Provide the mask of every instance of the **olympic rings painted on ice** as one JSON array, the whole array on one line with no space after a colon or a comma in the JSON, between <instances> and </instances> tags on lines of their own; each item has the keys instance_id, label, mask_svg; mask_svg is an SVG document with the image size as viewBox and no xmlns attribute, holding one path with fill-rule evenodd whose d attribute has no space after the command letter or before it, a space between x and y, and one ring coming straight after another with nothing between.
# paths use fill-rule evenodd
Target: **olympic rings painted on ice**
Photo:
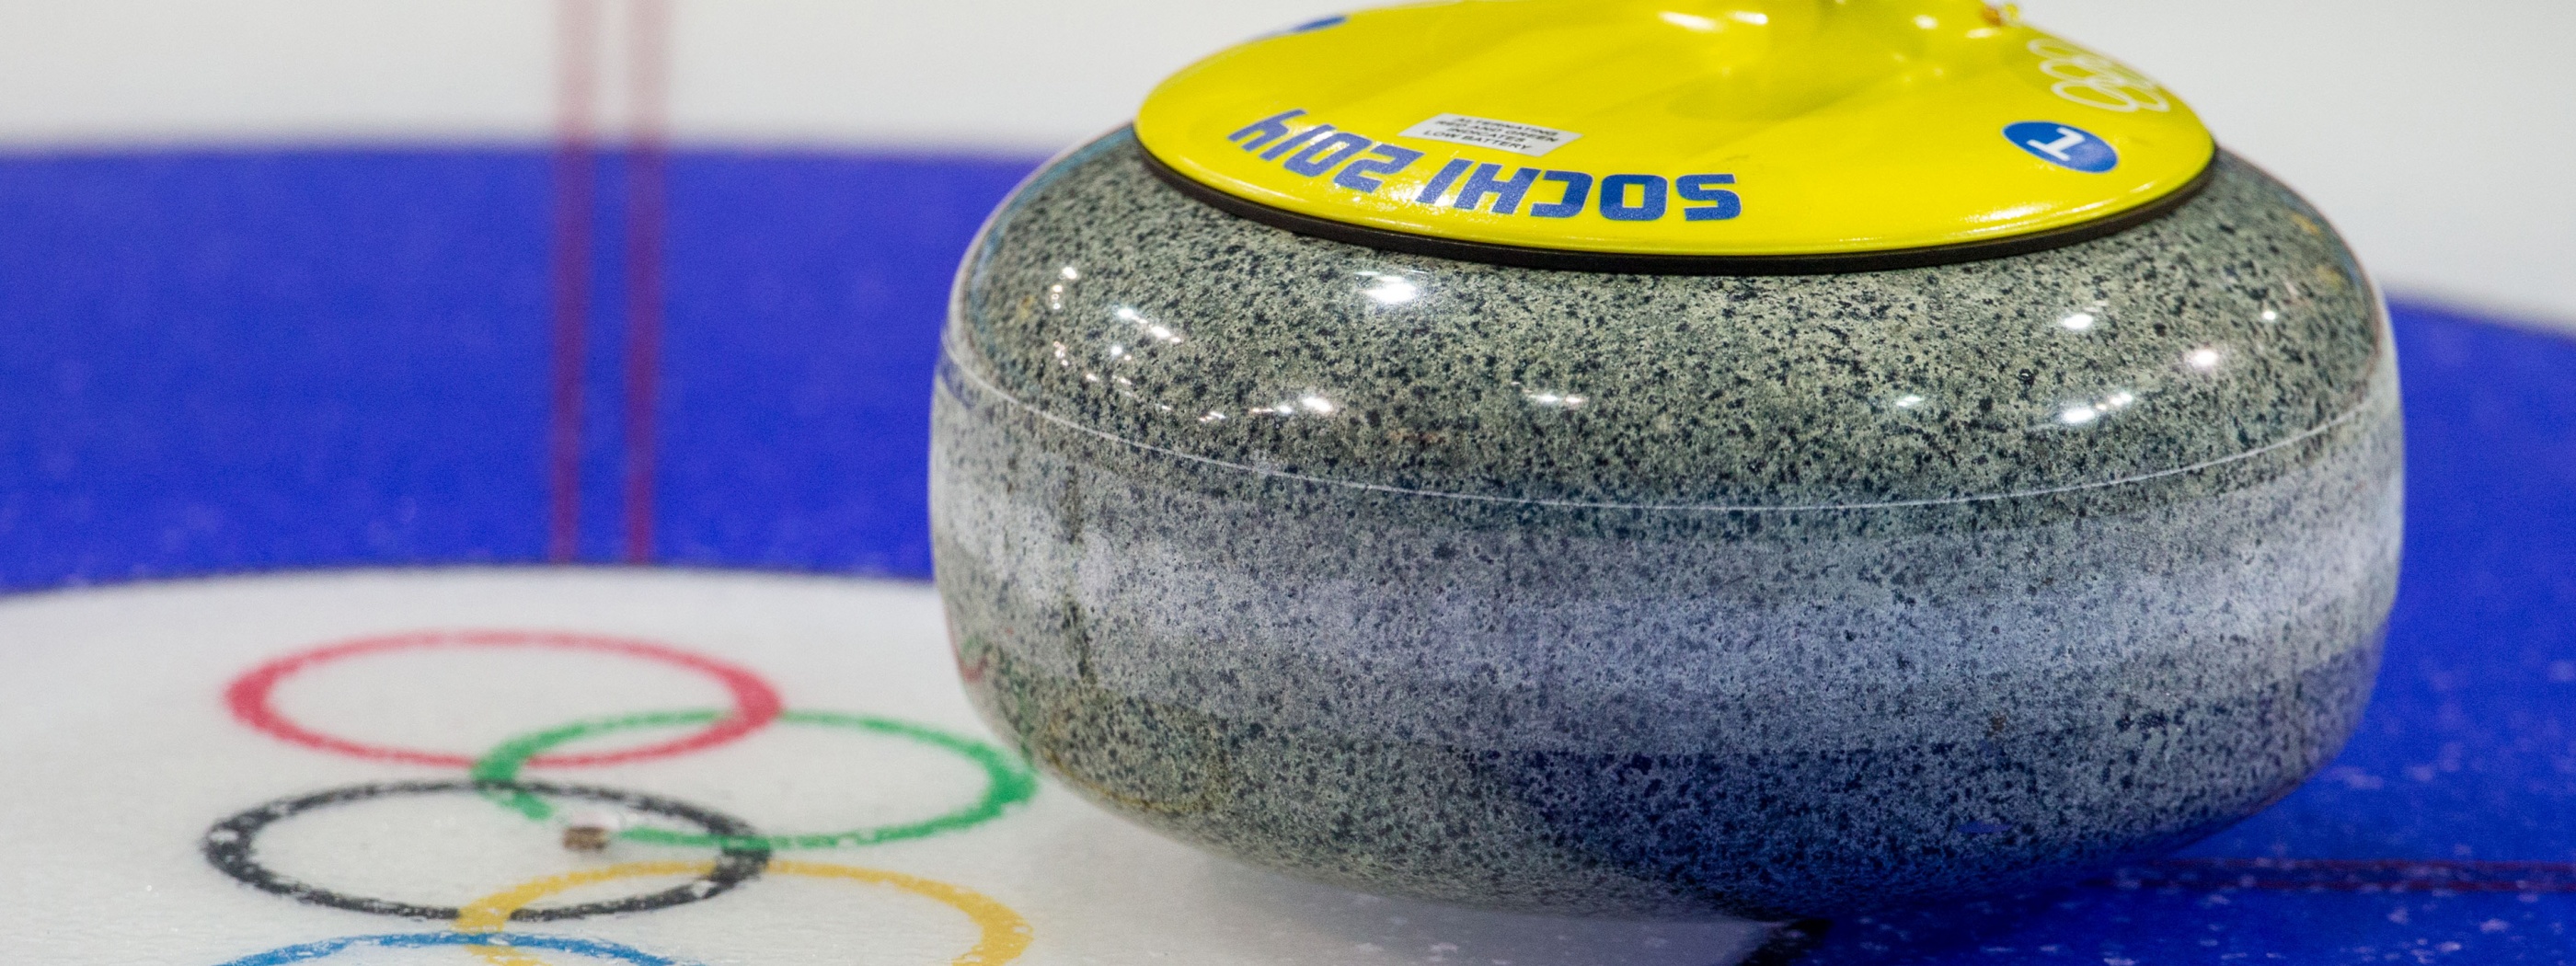
<instances>
[{"instance_id":1,"label":"olympic rings painted on ice","mask_svg":"<svg viewBox=\"0 0 2576 966\"><path fill-rule=\"evenodd\" d=\"M479 630L415 632L354 640L289 655L264 664L237 678L226 690L226 700L234 716L257 730L299 745L374 760L469 769L475 762L469 755L406 749L369 744L316 732L285 717L273 707L272 694L281 680L319 664L371 654L437 647L536 648L593 652L639 658L679 667L715 679L733 695L733 714L711 722L704 730L663 743L596 754L539 757L528 763L540 767L596 766L672 756L715 746L737 739L771 722L782 708L779 696L770 685L746 669L651 642L593 634L532 631Z\"/></svg>"},{"instance_id":2,"label":"olympic rings painted on ice","mask_svg":"<svg viewBox=\"0 0 2576 966\"><path fill-rule=\"evenodd\" d=\"M960 886L896 872L836 864L773 860L767 868L771 874L847 880L891 887L941 902L964 913L981 932L975 945L952 960L950 966L1001 966L1020 956L1032 942L1030 926L1022 916L996 900ZM455 928L463 935L489 935L508 921L526 918L527 904L569 889L628 878L676 875L707 876L713 863L661 861L630 863L542 878L469 903L455 919ZM512 955L507 947L485 946L476 950L495 966L527 966L535 961Z\"/></svg>"},{"instance_id":3,"label":"olympic rings painted on ice","mask_svg":"<svg viewBox=\"0 0 2576 966\"><path fill-rule=\"evenodd\" d=\"M859 846L917 838L968 828L1001 816L1008 807L1031 798L1037 787L1034 773L1013 755L984 741L917 724L876 716L792 710L779 713L777 723L841 728L901 738L953 753L980 767L986 774L986 789L974 803L927 819L830 833L735 837L677 832L658 828L633 828L620 831L620 838L660 845L801 849ZM471 777L481 782L504 783L516 780L523 766L552 748L588 737L630 729L713 723L726 713L714 709L644 713L585 721L524 735L505 742L474 765ZM555 808L537 796L522 793L509 796L504 803L534 820L552 818Z\"/></svg>"},{"instance_id":4,"label":"olympic rings painted on ice","mask_svg":"<svg viewBox=\"0 0 2576 966\"><path fill-rule=\"evenodd\" d=\"M2108 58L2047 37L2031 40L2025 49L2042 59L2038 69L2057 82L2050 88L2057 96L2083 105L2125 114L2138 111L2167 112L2172 104L2158 83Z\"/></svg>"},{"instance_id":5,"label":"olympic rings painted on ice","mask_svg":"<svg viewBox=\"0 0 2576 966\"><path fill-rule=\"evenodd\" d=\"M767 873L847 880L890 887L939 901L965 914L980 932L974 946L951 961L951 966L1001 966L1020 956L1032 942L1029 924L1011 908L968 888L901 873L833 864L773 860L773 850L874 844L940 834L986 823L1034 795L1037 778L1025 759L987 742L931 727L877 716L816 711L783 711L777 691L746 669L649 642L590 634L494 630L420 632L358 639L289 655L256 667L226 687L232 715L253 728L298 745L371 760L467 768L468 779L359 784L271 802L229 817L206 831L199 848L210 864L243 884L303 902L366 913L451 921L456 931L348 937L273 949L222 966L286 966L366 948L460 947L496 966L545 966L529 952L553 951L633 966L691 966L695 964L596 939L505 933L508 922L557 921L664 908L711 898ZM275 710L272 693L284 679L318 664L377 653L440 647L547 648L638 657L712 677L732 694L732 708L650 712L587 720L514 738L480 757L369 744L308 730ZM635 862L538 879L456 908L344 894L278 873L256 859L257 836L276 822L329 806L392 796L479 793L540 821L556 813L550 798L579 799L676 819L698 831L636 827L619 837L648 844L716 848L714 860ZM673 756L731 742L774 722L847 729L905 739L958 755L984 770L987 787L973 803L927 819L824 834L765 836L734 816L660 796L608 788L518 780L527 767L604 765ZM624 879L681 875L691 881L656 893L539 909L530 903L579 887ZM555 753L558 746L608 733L655 727L689 727L691 732L672 741L592 754Z\"/></svg>"},{"instance_id":6,"label":"olympic rings painted on ice","mask_svg":"<svg viewBox=\"0 0 2576 966\"><path fill-rule=\"evenodd\" d=\"M586 786L531 782L487 782L453 780L380 783L350 786L273 802L247 810L214 825L201 840L201 851L210 864L239 881L259 889L307 903L367 913L425 919L457 919L461 909L350 895L288 877L266 867L255 858L256 839L263 830L280 820L328 806L399 795L507 792L577 798L678 819L725 838L759 841L745 822L702 807L640 793ZM771 854L764 845L725 846L700 879L656 893L555 908L515 910L518 921L559 921L672 907L715 897L761 874Z\"/></svg>"},{"instance_id":7,"label":"olympic rings painted on ice","mask_svg":"<svg viewBox=\"0 0 2576 966\"><path fill-rule=\"evenodd\" d=\"M360 947L394 949L458 946L479 950L541 949L568 953L637 966L695 966L689 962L647 953L629 946L598 940L546 935L523 935L493 932L429 932L348 937L284 947L226 962L219 966L283 966L326 958L347 950Z\"/></svg>"}]
</instances>

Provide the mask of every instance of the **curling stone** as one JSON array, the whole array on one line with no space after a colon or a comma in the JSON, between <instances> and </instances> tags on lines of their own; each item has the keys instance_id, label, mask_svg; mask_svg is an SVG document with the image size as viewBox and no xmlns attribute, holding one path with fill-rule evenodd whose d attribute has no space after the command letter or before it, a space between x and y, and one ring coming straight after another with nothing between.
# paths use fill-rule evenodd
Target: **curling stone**
<instances>
[{"instance_id":1,"label":"curling stone","mask_svg":"<svg viewBox=\"0 0 2576 966\"><path fill-rule=\"evenodd\" d=\"M2134 70L1970 0L1483 0L1361 12L1248 43L1193 65L1155 90L1134 123L1048 163L995 213L960 272L936 385L932 490L937 572L964 681L984 715L1067 788L1135 821L1250 863L1367 890L1551 912L1666 917L1834 915L2062 880L2201 838L2278 800L2337 752L2366 703L2396 578L2400 537L2400 406L2384 304L2326 220L2283 185L2221 149L2187 105Z\"/></svg>"}]
</instances>

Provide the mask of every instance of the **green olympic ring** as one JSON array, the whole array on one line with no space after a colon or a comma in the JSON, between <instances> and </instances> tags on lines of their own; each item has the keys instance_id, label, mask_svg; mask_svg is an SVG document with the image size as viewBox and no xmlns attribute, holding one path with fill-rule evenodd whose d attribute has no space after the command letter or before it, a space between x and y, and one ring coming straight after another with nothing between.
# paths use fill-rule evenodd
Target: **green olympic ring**
<instances>
[{"instance_id":1,"label":"green olympic ring","mask_svg":"<svg viewBox=\"0 0 2576 966\"><path fill-rule=\"evenodd\" d=\"M1016 756L984 741L894 719L833 712L788 710L778 714L777 723L836 727L903 738L951 752L983 768L989 781L977 802L947 813L915 822L875 826L834 833L767 836L725 836L642 827L620 830L617 837L644 843L736 849L764 847L774 850L860 846L925 837L968 828L1001 816L1009 806L1031 799L1038 785L1033 770ZM649 712L589 720L523 735L506 741L471 766L476 781L513 782L527 761L561 744L621 730L710 724L731 712L707 710ZM553 805L523 791L497 796L502 804L534 820L546 821L556 814Z\"/></svg>"}]
</instances>

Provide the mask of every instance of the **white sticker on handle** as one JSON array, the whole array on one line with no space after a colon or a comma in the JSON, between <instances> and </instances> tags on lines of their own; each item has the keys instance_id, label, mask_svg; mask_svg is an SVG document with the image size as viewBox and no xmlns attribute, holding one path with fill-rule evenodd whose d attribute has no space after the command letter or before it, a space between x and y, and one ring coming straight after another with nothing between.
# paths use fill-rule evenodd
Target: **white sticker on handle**
<instances>
[{"instance_id":1,"label":"white sticker on handle","mask_svg":"<svg viewBox=\"0 0 2576 966\"><path fill-rule=\"evenodd\" d=\"M1455 114L1444 113L1425 120L1401 132L1402 136L1436 140L1481 147L1495 148L1533 157L1539 157L1580 138L1581 134L1533 125Z\"/></svg>"}]
</instances>

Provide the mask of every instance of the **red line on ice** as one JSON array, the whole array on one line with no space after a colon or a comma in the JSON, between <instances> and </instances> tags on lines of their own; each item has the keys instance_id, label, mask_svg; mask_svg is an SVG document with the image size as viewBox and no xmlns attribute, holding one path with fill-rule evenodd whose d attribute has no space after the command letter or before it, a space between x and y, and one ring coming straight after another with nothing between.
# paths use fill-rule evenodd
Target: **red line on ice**
<instances>
[{"instance_id":1,"label":"red line on ice","mask_svg":"<svg viewBox=\"0 0 2576 966\"><path fill-rule=\"evenodd\" d=\"M553 235L551 247L552 320L551 417L549 432L549 480L548 559L566 563L578 556L586 319L589 307L594 178L592 115L594 107L599 10L597 0L557 0L557 133L553 164Z\"/></svg>"},{"instance_id":2,"label":"red line on ice","mask_svg":"<svg viewBox=\"0 0 2576 966\"><path fill-rule=\"evenodd\" d=\"M626 263L627 352L625 362L625 560L644 564L653 558L658 391L664 304L662 282L665 224L669 14L669 0L632 0L628 80L633 126L628 152Z\"/></svg>"}]
</instances>

